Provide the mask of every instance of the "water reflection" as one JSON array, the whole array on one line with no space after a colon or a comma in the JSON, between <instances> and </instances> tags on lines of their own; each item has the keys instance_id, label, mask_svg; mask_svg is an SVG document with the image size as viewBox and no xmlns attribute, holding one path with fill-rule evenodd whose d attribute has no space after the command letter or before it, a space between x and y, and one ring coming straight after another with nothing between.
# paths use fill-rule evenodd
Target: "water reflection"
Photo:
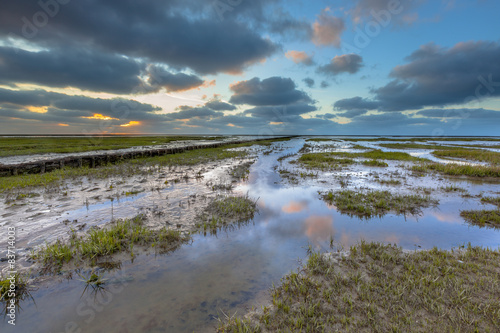
<instances>
[{"instance_id":1,"label":"water reflection","mask_svg":"<svg viewBox=\"0 0 500 333\"><path fill-rule=\"evenodd\" d=\"M447 248L468 243L496 248L500 242L500 231L467 226L458 215L460 209L477 208L479 204L456 197L443 198L440 207L424 209L422 217L389 215L363 220L338 213L334 207L320 200L318 193L323 187L316 185L290 187L276 184L280 177L272 169L279 164L276 158L299 151L305 140L297 139L286 143L283 151L262 156L252 167L248 183L236 187L236 192L258 199L259 213L251 224L232 230L222 230L215 236L196 235L192 243L169 255L138 255L134 262L125 262L120 270L106 274L108 292L92 300L93 295L87 293L80 299L84 283L75 279L62 283L50 284L33 293L38 305L26 304L17 327L10 327L4 323L0 325L2 332L63 332L68 327L75 327L87 332L206 332L216 326L218 313L241 314L259 302L255 299L264 294L273 283L278 284L282 276L298 266L297 258L305 258L307 245L327 250L331 239L345 247L355 244L361 239L397 244L407 249L440 247Z\"/></svg>"}]
</instances>

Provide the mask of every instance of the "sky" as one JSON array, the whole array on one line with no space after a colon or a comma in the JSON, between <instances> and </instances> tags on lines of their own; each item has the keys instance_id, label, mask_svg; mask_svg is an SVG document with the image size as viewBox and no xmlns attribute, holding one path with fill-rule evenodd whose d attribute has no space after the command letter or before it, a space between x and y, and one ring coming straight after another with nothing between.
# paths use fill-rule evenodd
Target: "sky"
<instances>
[{"instance_id":1,"label":"sky","mask_svg":"<svg viewBox=\"0 0 500 333\"><path fill-rule=\"evenodd\" d=\"M500 134L500 1L494 0L178 0L0 0L0 134L217 134L284 135L357 135L494 136Z\"/></svg>"}]
</instances>

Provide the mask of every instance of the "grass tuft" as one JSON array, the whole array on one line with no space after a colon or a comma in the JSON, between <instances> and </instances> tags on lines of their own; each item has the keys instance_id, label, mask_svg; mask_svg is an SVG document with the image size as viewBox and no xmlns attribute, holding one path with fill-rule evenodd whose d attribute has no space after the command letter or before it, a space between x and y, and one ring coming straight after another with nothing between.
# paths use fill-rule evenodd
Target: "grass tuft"
<instances>
[{"instance_id":1,"label":"grass tuft","mask_svg":"<svg viewBox=\"0 0 500 333\"><path fill-rule=\"evenodd\" d=\"M467 211L461 211L460 214L468 223L482 227L488 226L494 228L500 228L500 210L469 210Z\"/></svg>"},{"instance_id":2,"label":"grass tuft","mask_svg":"<svg viewBox=\"0 0 500 333\"><path fill-rule=\"evenodd\" d=\"M242 318L232 318L219 326L219 332L427 332L497 332L500 325L500 281L497 276L500 269L500 252L471 246L459 250L445 251L437 249L408 253L395 246L376 243L363 242L351 247L349 253L335 253L329 254L311 253L306 265L298 272L293 272L283 278L280 285L271 291L272 304Z\"/></svg>"},{"instance_id":3,"label":"grass tuft","mask_svg":"<svg viewBox=\"0 0 500 333\"><path fill-rule=\"evenodd\" d=\"M455 163L444 164L436 163L422 163L417 165L413 165L411 168L413 171L425 173L434 171L440 173L447 175L456 176L481 177L500 177L500 166L479 166L463 165Z\"/></svg>"},{"instance_id":4,"label":"grass tuft","mask_svg":"<svg viewBox=\"0 0 500 333\"><path fill-rule=\"evenodd\" d=\"M227 197L220 197L211 202L205 210L204 213L198 216L198 221L197 226L206 232L208 228L211 233L216 233L218 229L227 227L234 224L238 225L252 220L257 210L256 203L248 198L248 196L243 197L233 196L229 196Z\"/></svg>"},{"instance_id":5,"label":"grass tuft","mask_svg":"<svg viewBox=\"0 0 500 333\"><path fill-rule=\"evenodd\" d=\"M373 160L363 161L362 164L366 166L379 167L388 167L388 164L385 162L383 162L378 160L372 159Z\"/></svg>"},{"instance_id":6,"label":"grass tuft","mask_svg":"<svg viewBox=\"0 0 500 333\"><path fill-rule=\"evenodd\" d=\"M500 153L498 152L491 151L479 149L453 149L451 150L438 150L433 152L432 154L437 157L444 158L464 159L483 162L487 162L493 165L500 165Z\"/></svg>"},{"instance_id":7,"label":"grass tuft","mask_svg":"<svg viewBox=\"0 0 500 333\"><path fill-rule=\"evenodd\" d=\"M91 261L97 258L108 256L121 251L129 251L133 257L133 245L151 246L161 253L167 252L175 249L190 238L181 235L179 231L170 230L165 228L158 230L151 230L144 226L144 217L140 215L132 219L120 220L113 222L106 228L99 229L95 228L91 229L85 236L78 237L74 233L68 242L63 242L61 239L51 244L47 244L31 257L36 260L40 260L49 271L59 267L73 260L87 260Z\"/></svg>"},{"instance_id":8,"label":"grass tuft","mask_svg":"<svg viewBox=\"0 0 500 333\"><path fill-rule=\"evenodd\" d=\"M323 196L324 200L335 205L338 210L342 213L363 218L370 218L376 216L381 217L392 211L397 214L407 214L416 215L421 213L421 209L426 207L438 205L438 201L432 199L428 196L416 195L394 195L387 191L377 191L371 190L363 193L349 190L345 190L337 192L329 192Z\"/></svg>"}]
</instances>

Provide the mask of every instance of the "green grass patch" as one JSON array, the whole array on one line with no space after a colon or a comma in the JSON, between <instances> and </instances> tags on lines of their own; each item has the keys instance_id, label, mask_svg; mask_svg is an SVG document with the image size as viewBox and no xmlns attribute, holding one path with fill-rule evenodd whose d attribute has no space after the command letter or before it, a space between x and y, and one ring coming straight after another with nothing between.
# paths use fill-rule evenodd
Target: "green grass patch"
<instances>
[{"instance_id":1,"label":"green grass patch","mask_svg":"<svg viewBox=\"0 0 500 333\"><path fill-rule=\"evenodd\" d=\"M500 207L500 197L485 197L481 198L481 200L482 203L495 205L499 207Z\"/></svg>"},{"instance_id":2,"label":"green grass patch","mask_svg":"<svg viewBox=\"0 0 500 333\"><path fill-rule=\"evenodd\" d=\"M10 309L7 307L14 305L14 311L19 312L20 308L20 303L26 299L30 298L33 299L30 292L30 287L28 284L28 277L16 272L17 273L11 273L5 276L0 277L0 303L4 303L4 311L5 315L10 314Z\"/></svg>"},{"instance_id":3,"label":"green grass patch","mask_svg":"<svg viewBox=\"0 0 500 333\"><path fill-rule=\"evenodd\" d=\"M456 250L446 251L435 248L431 250L406 253L396 246L362 242L351 247L349 253L333 253L328 255L312 252L304 266L297 272L293 272L283 278L279 286L272 289L270 304L244 318L236 316L224 320L217 332L496 332L500 326L500 281L498 277L500 269L500 251L470 246Z\"/></svg>"},{"instance_id":4,"label":"green grass patch","mask_svg":"<svg viewBox=\"0 0 500 333\"><path fill-rule=\"evenodd\" d=\"M236 144L222 147L191 150L176 154L170 154L161 156L141 158L126 160L121 163L93 168L85 167L77 168L67 167L42 174L29 174L13 176L0 177L0 192L16 188L43 186L61 182L65 179L70 179L80 177L86 177L98 179L105 179L114 176L128 176L150 171L150 172L157 171L159 167L168 167L182 165L192 166L199 164L203 164L215 161L233 158L242 158L248 155L246 151L230 149L245 147L247 144Z\"/></svg>"},{"instance_id":5,"label":"green grass patch","mask_svg":"<svg viewBox=\"0 0 500 333\"><path fill-rule=\"evenodd\" d=\"M500 177L500 166L479 166L463 165L455 163L442 164L438 163L423 163L411 166L411 170L418 172L426 173L431 172L436 172L441 173L446 175L457 176L482 177Z\"/></svg>"},{"instance_id":6,"label":"green grass patch","mask_svg":"<svg viewBox=\"0 0 500 333\"><path fill-rule=\"evenodd\" d=\"M49 270L56 269L73 260L95 262L97 258L109 256L121 251L129 251L132 257L134 256L133 249L134 245L148 246L152 247L159 252L164 253L173 250L189 239L181 235L179 231L170 230L165 228L157 230L152 230L144 226L144 217L140 215L132 219L120 220L110 223L107 227L99 229L95 228L89 230L86 235L78 237L73 233L70 239L66 242L59 240L51 244L47 244L38 251L32 255L32 258L43 263L44 267Z\"/></svg>"},{"instance_id":7,"label":"green grass patch","mask_svg":"<svg viewBox=\"0 0 500 333\"><path fill-rule=\"evenodd\" d=\"M339 158L333 153L307 153L300 156L298 162L302 164L308 168L325 170L332 169L337 169L343 166L353 164L356 162L352 159L346 158Z\"/></svg>"},{"instance_id":8,"label":"green grass patch","mask_svg":"<svg viewBox=\"0 0 500 333\"><path fill-rule=\"evenodd\" d=\"M456 192L467 193L468 191L466 189L452 185L449 186L443 187L440 188L443 190L443 191L448 193L452 192Z\"/></svg>"},{"instance_id":9,"label":"green grass patch","mask_svg":"<svg viewBox=\"0 0 500 333\"><path fill-rule=\"evenodd\" d=\"M460 214L467 222L471 224L480 226L482 227L487 226L495 228L500 228L500 210L469 210L467 211L461 211Z\"/></svg>"},{"instance_id":10,"label":"green grass patch","mask_svg":"<svg viewBox=\"0 0 500 333\"><path fill-rule=\"evenodd\" d=\"M328 138L309 138L311 139L307 139L306 142L325 142L329 141L330 142L335 142L339 140Z\"/></svg>"},{"instance_id":11,"label":"green grass patch","mask_svg":"<svg viewBox=\"0 0 500 333\"><path fill-rule=\"evenodd\" d=\"M413 215L420 214L422 208L437 205L438 201L431 199L430 196L414 195L396 195L386 191L377 191L371 190L364 192L357 192L350 190L343 190L345 191L333 192L331 191L324 195L323 199L328 202L334 204L339 212L353 216L357 216L363 218L370 218L376 216L381 217L390 212L400 215L404 215L408 214Z\"/></svg>"},{"instance_id":12,"label":"green grass patch","mask_svg":"<svg viewBox=\"0 0 500 333\"><path fill-rule=\"evenodd\" d=\"M500 165L500 153L491 151L476 149L455 149L451 150L442 150L434 151L432 154L437 157L444 158L458 158L463 159L490 163L494 165Z\"/></svg>"},{"instance_id":13,"label":"green grass patch","mask_svg":"<svg viewBox=\"0 0 500 333\"><path fill-rule=\"evenodd\" d=\"M362 164L366 166L377 167L388 167L388 164L385 162L373 159L371 160L363 161Z\"/></svg>"},{"instance_id":14,"label":"green grass patch","mask_svg":"<svg viewBox=\"0 0 500 333\"><path fill-rule=\"evenodd\" d=\"M356 144L352 146L352 149L362 150L371 149L373 149L365 146L364 146Z\"/></svg>"},{"instance_id":15,"label":"green grass patch","mask_svg":"<svg viewBox=\"0 0 500 333\"><path fill-rule=\"evenodd\" d=\"M226 197L221 197L216 199L209 204L202 214L197 217L198 221L197 226L205 232L209 231L212 233L217 233L217 230L231 226L244 224L252 220L257 210L256 202L252 201L246 196L242 197L234 196L230 196Z\"/></svg>"},{"instance_id":16,"label":"green grass patch","mask_svg":"<svg viewBox=\"0 0 500 333\"><path fill-rule=\"evenodd\" d=\"M456 149L461 149L447 146L437 145L426 144L412 143L384 143L379 145L380 146L385 148L394 149L427 149L432 150L447 149L451 150Z\"/></svg>"},{"instance_id":17,"label":"green grass patch","mask_svg":"<svg viewBox=\"0 0 500 333\"><path fill-rule=\"evenodd\" d=\"M345 152L325 153L334 156L349 158L365 158L375 160L386 160L409 161L426 161L426 159L415 157L403 152L386 152L379 150L372 150L367 152L353 153Z\"/></svg>"},{"instance_id":18,"label":"green grass patch","mask_svg":"<svg viewBox=\"0 0 500 333\"><path fill-rule=\"evenodd\" d=\"M0 157L7 156L52 153L67 153L84 152L98 150L109 150L129 148L139 146L151 146L168 144L173 141L198 140L219 140L224 138L222 137L179 136L129 137L118 136L114 137L99 137L89 136L87 137L12 137L3 138L0 142Z\"/></svg>"},{"instance_id":19,"label":"green grass patch","mask_svg":"<svg viewBox=\"0 0 500 333\"><path fill-rule=\"evenodd\" d=\"M366 165L377 166L388 166L386 163L377 161L381 160L416 161L427 161L426 159L418 158L402 152L384 152L380 150L372 150L370 151L357 153L341 152L311 153L304 153L297 161L310 168L325 170L332 169L340 169L343 165L347 165L356 163L355 158L366 158L371 160L362 163Z\"/></svg>"},{"instance_id":20,"label":"green grass patch","mask_svg":"<svg viewBox=\"0 0 500 333\"><path fill-rule=\"evenodd\" d=\"M377 138L347 138L342 140L347 141L355 142L364 141L371 142L380 141L403 142L417 142L438 141L464 141L468 142L473 141L500 141L500 138L496 137L424 137L402 138L388 138L381 137Z\"/></svg>"}]
</instances>

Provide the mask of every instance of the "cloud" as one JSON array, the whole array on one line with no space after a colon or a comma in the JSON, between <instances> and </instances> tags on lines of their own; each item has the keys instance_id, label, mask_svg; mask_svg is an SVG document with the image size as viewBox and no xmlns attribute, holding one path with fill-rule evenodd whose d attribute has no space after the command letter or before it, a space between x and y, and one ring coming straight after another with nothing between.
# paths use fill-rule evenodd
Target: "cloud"
<instances>
[{"instance_id":1,"label":"cloud","mask_svg":"<svg viewBox=\"0 0 500 333\"><path fill-rule=\"evenodd\" d=\"M234 93L229 102L235 104L246 104L255 106L274 105L287 105L297 103L313 103L312 99L304 92L296 89L296 85L290 78L276 77L271 77L261 81L259 78L256 77L250 80L237 82L231 85L230 88Z\"/></svg>"},{"instance_id":2,"label":"cloud","mask_svg":"<svg viewBox=\"0 0 500 333\"><path fill-rule=\"evenodd\" d=\"M315 81L311 78L307 77L309 78L305 78L302 80L306 85L307 87L312 88L314 87L315 83Z\"/></svg>"},{"instance_id":3,"label":"cloud","mask_svg":"<svg viewBox=\"0 0 500 333\"><path fill-rule=\"evenodd\" d=\"M390 75L394 79L383 87L372 89L374 100L367 100L359 97L338 101L335 106L346 110L354 108L365 108L369 109L376 108L387 111L396 111L420 109L426 107L439 107L477 102L500 95L500 44L496 42L480 41L476 42L461 42L450 48L440 47L434 44L426 44L406 58L408 64L397 66L393 69ZM373 102L373 108L363 107L358 105Z\"/></svg>"},{"instance_id":4,"label":"cloud","mask_svg":"<svg viewBox=\"0 0 500 333\"><path fill-rule=\"evenodd\" d=\"M356 54L345 54L340 56L336 56L331 60L329 64L317 67L317 72L325 74L334 76L343 73L347 73L354 74L358 72L363 66L363 61L362 57Z\"/></svg>"},{"instance_id":5,"label":"cloud","mask_svg":"<svg viewBox=\"0 0 500 333\"><path fill-rule=\"evenodd\" d=\"M29 42L51 49L77 45L91 49L99 49L111 54L119 54L165 64L172 68L181 69L189 68L201 74L213 74L223 72L240 72L250 65L268 57L278 50L278 46L263 37L242 22L228 19L222 20L214 19L213 1L177 1L164 1L154 0L137 2L129 1L106 1L88 0L72 1L59 7L59 13L50 18L44 28L40 29L31 24L28 28L21 18L25 17L30 18L41 9L37 1L19 0L3 4L0 14L0 38L16 35L23 39L23 31ZM213 15L206 15L208 7ZM93 24L87 23L91 15ZM250 5L242 5L242 9Z\"/></svg>"},{"instance_id":6,"label":"cloud","mask_svg":"<svg viewBox=\"0 0 500 333\"><path fill-rule=\"evenodd\" d=\"M330 86L330 85L331 84L326 81L322 81L320 85L321 88L326 88Z\"/></svg>"},{"instance_id":7,"label":"cloud","mask_svg":"<svg viewBox=\"0 0 500 333\"><path fill-rule=\"evenodd\" d=\"M341 36L345 28L344 19L330 15L329 14L330 9L328 7L322 11L315 22L313 24L312 41L315 45L320 46L331 46L340 47L341 40Z\"/></svg>"},{"instance_id":8,"label":"cloud","mask_svg":"<svg viewBox=\"0 0 500 333\"><path fill-rule=\"evenodd\" d=\"M205 106L213 110L218 111L231 111L236 110L236 107L235 106L225 102L215 99L206 103Z\"/></svg>"},{"instance_id":9,"label":"cloud","mask_svg":"<svg viewBox=\"0 0 500 333\"><path fill-rule=\"evenodd\" d=\"M334 103L333 105L336 110L349 110L364 109L373 110L378 108L379 106L380 105L376 102L367 100L360 97L352 97L354 98L349 98L340 100Z\"/></svg>"},{"instance_id":10,"label":"cloud","mask_svg":"<svg viewBox=\"0 0 500 333\"><path fill-rule=\"evenodd\" d=\"M351 119L365 114L367 113L367 110L350 110L343 113L337 113L336 116L339 117L343 117Z\"/></svg>"},{"instance_id":11,"label":"cloud","mask_svg":"<svg viewBox=\"0 0 500 333\"><path fill-rule=\"evenodd\" d=\"M139 76L144 69L144 65L138 61L120 56L102 53L94 50L69 48L46 51L32 52L6 47L0 47L0 84L30 83L54 87L76 87L84 90L101 91L120 94L132 92L143 83Z\"/></svg>"},{"instance_id":12,"label":"cloud","mask_svg":"<svg viewBox=\"0 0 500 333\"><path fill-rule=\"evenodd\" d=\"M168 71L161 67L155 66L151 66L148 71L149 77L148 82L152 87L161 88L165 88L167 92L175 92L184 91L200 87L204 84L204 81L195 75L190 75L182 73L172 73Z\"/></svg>"},{"instance_id":13,"label":"cloud","mask_svg":"<svg viewBox=\"0 0 500 333\"><path fill-rule=\"evenodd\" d=\"M215 111L205 107L200 107L196 108L184 108L180 111L167 114L167 117L171 119L182 119L203 118L209 118L217 116L223 116L223 113Z\"/></svg>"},{"instance_id":14,"label":"cloud","mask_svg":"<svg viewBox=\"0 0 500 333\"><path fill-rule=\"evenodd\" d=\"M500 111L497 111L480 108L478 109L469 109L464 108L460 109L428 109L419 111L415 114L431 118L452 119L479 119L497 121L500 119Z\"/></svg>"},{"instance_id":15,"label":"cloud","mask_svg":"<svg viewBox=\"0 0 500 333\"><path fill-rule=\"evenodd\" d=\"M290 116L296 116L308 113L317 110L316 106L305 104L299 104L295 105L283 106L278 107L274 106L259 106L245 111L244 114L249 115L253 117L272 118L280 118L282 121Z\"/></svg>"},{"instance_id":16,"label":"cloud","mask_svg":"<svg viewBox=\"0 0 500 333\"><path fill-rule=\"evenodd\" d=\"M196 75L190 75L182 73L172 73L158 66L151 66L147 68L143 62L122 56L103 53L96 50L79 48L52 49L48 51L33 52L7 47L0 47L0 84L15 85L20 83L35 84L46 86L62 88L71 87L87 90L112 93L116 94L147 93L164 88L168 91L183 91L199 87L205 82ZM146 82L143 77L149 77Z\"/></svg>"},{"instance_id":17,"label":"cloud","mask_svg":"<svg viewBox=\"0 0 500 333\"><path fill-rule=\"evenodd\" d=\"M313 57L307 54L306 52L302 51L296 51L292 50L285 53L285 56L289 59L291 59L294 63L298 64L302 64L308 66L310 66L314 64Z\"/></svg>"},{"instance_id":18,"label":"cloud","mask_svg":"<svg viewBox=\"0 0 500 333\"><path fill-rule=\"evenodd\" d=\"M412 24L418 19L418 13L414 10L427 1L428 0L354 0L354 6L350 11L354 23L358 24L363 22L372 21L380 22L385 26L392 24L400 26Z\"/></svg>"},{"instance_id":19,"label":"cloud","mask_svg":"<svg viewBox=\"0 0 500 333\"><path fill-rule=\"evenodd\" d=\"M18 91L0 88L0 114L6 117L6 113L16 111L18 116L25 116L19 118L27 118L48 119L48 117L55 117L58 122L75 121L76 118L87 117L97 114L118 120L122 119L141 120L162 118L154 112L162 110L160 108L150 104L142 103L133 100L120 98L107 99L86 97L87 96L75 96L41 90L28 90ZM33 107L38 110L43 109L47 111L44 113L32 112Z\"/></svg>"}]
</instances>

